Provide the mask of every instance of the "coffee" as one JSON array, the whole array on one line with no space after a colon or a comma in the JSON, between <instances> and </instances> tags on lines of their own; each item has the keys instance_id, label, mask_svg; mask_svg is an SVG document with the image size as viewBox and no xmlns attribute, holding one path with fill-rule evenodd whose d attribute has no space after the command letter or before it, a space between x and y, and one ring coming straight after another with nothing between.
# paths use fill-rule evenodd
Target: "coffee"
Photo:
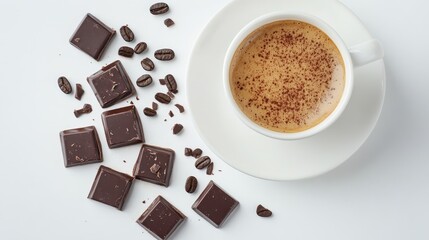
<instances>
[{"instance_id":1,"label":"coffee","mask_svg":"<svg viewBox=\"0 0 429 240\"><path fill-rule=\"evenodd\" d=\"M304 131L317 125L330 115L335 109L341 98L345 83L345 73L344 62L340 52L333 41L323 32L314 26L300 21L290 20L281 20L263 26L253 32L243 40L235 52L230 65L229 80L233 98L243 113L255 123L265 128L278 132L290 133Z\"/></svg>"}]
</instances>

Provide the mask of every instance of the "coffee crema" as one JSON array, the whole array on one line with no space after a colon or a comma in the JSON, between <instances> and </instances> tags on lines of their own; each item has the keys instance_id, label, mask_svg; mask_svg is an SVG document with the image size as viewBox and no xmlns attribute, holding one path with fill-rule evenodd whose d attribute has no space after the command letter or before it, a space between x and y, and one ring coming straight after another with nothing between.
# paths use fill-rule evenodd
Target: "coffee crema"
<instances>
[{"instance_id":1,"label":"coffee crema","mask_svg":"<svg viewBox=\"0 0 429 240\"><path fill-rule=\"evenodd\" d=\"M234 54L231 62L229 75L231 91L235 101L243 113L255 123L265 128L278 132L290 133L304 131L317 125L330 115L335 109L341 98L345 83L345 74L344 63L341 54L333 41L323 32L313 25L299 21L291 20L281 20L263 26L251 33L239 46Z\"/></svg>"}]
</instances>

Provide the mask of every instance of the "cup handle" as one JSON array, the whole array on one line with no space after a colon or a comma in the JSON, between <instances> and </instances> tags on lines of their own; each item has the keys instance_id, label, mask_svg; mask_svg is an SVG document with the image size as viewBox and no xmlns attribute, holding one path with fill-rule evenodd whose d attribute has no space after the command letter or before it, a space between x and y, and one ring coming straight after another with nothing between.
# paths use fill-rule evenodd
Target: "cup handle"
<instances>
[{"instance_id":1,"label":"cup handle","mask_svg":"<svg viewBox=\"0 0 429 240\"><path fill-rule=\"evenodd\" d=\"M358 67L369 63L379 59L383 58L384 53L382 48L381 45L378 40L373 39L368 41L367 41L354 46L349 49L351 57L353 64L354 67Z\"/></svg>"}]
</instances>

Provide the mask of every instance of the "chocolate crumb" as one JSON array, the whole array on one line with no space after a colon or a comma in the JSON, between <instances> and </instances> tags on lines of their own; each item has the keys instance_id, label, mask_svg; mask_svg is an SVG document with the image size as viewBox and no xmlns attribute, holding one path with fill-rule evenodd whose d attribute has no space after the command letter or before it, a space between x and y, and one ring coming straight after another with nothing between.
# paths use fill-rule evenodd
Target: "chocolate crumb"
<instances>
[{"instance_id":1,"label":"chocolate crumb","mask_svg":"<svg viewBox=\"0 0 429 240\"><path fill-rule=\"evenodd\" d=\"M157 109L158 111L158 104L156 102L152 102L152 109L156 111Z\"/></svg>"},{"instance_id":2,"label":"chocolate crumb","mask_svg":"<svg viewBox=\"0 0 429 240\"><path fill-rule=\"evenodd\" d=\"M169 111L169 115L170 117L174 117L174 115L172 111Z\"/></svg>"},{"instance_id":3,"label":"chocolate crumb","mask_svg":"<svg viewBox=\"0 0 429 240\"><path fill-rule=\"evenodd\" d=\"M87 113L91 113L92 111L92 106L89 104L84 104L83 108L75 110L74 109L74 114L76 118L78 118L82 115Z\"/></svg>"},{"instance_id":4,"label":"chocolate crumb","mask_svg":"<svg viewBox=\"0 0 429 240\"><path fill-rule=\"evenodd\" d=\"M138 96L136 96L136 100L139 101L140 100Z\"/></svg>"},{"instance_id":5,"label":"chocolate crumb","mask_svg":"<svg viewBox=\"0 0 429 240\"><path fill-rule=\"evenodd\" d=\"M168 18L164 20L164 24L168 27L169 27L175 24L173 20L169 18Z\"/></svg>"},{"instance_id":6,"label":"chocolate crumb","mask_svg":"<svg viewBox=\"0 0 429 240\"><path fill-rule=\"evenodd\" d=\"M179 124L176 123L173 127L173 134L175 135L179 133L183 130L183 125Z\"/></svg>"},{"instance_id":7,"label":"chocolate crumb","mask_svg":"<svg viewBox=\"0 0 429 240\"><path fill-rule=\"evenodd\" d=\"M183 106L179 104L175 104L175 105L179 110L180 113L183 113L185 110Z\"/></svg>"},{"instance_id":8,"label":"chocolate crumb","mask_svg":"<svg viewBox=\"0 0 429 240\"><path fill-rule=\"evenodd\" d=\"M130 101L130 104L134 105L133 101Z\"/></svg>"},{"instance_id":9,"label":"chocolate crumb","mask_svg":"<svg viewBox=\"0 0 429 240\"><path fill-rule=\"evenodd\" d=\"M76 86L75 98L78 100L82 100L81 99L84 93L84 91L81 84L77 83Z\"/></svg>"},{"instance_id":10,"label":"chocolate crumb","mask_svg":"<svg viewBox=\"0 0 429 240\"><path fill-rule=\"evenodd\" d=\"M165 79L159 79L159 82L161 85L165 85L166 84Z\"/></svg>"}]
</instances>

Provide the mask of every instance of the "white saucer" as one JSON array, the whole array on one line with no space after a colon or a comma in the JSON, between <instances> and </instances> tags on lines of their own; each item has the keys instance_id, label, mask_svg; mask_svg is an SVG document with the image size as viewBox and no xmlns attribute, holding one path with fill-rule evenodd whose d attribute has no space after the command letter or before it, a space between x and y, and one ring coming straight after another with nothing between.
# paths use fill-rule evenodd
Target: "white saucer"
<instances>
[{"instance_id":1,"label":"white saucer","mask_svg":"<svg viewBox=\"0 0 429 240\"><path fill-rule=\"evenodd\" d=\"M383 60L377 61L355 70L355 88L346 110L337 122L320 134L309 138L293 141L284 141L269 138L255 132L242 123L229 106L223 89L222 74L222 66L226 51L232 40L239 30L252 20L264 14L285 9L293 11L303 11L314 15L328 22L339 34L343 39L348 47L372 39L368 32L356 16L342 4L334 0L305 0L236 0L225 7L210 21L200 35L191 54L188 71L187 94L192 117L200 135L208 146L224 161L233 167L245 173L261 178L273 180L292 180L313 177L328 172L347 160L365 141L375 126L382 108L385 90L385 72Z\"/></svg>"}]
</instances>

